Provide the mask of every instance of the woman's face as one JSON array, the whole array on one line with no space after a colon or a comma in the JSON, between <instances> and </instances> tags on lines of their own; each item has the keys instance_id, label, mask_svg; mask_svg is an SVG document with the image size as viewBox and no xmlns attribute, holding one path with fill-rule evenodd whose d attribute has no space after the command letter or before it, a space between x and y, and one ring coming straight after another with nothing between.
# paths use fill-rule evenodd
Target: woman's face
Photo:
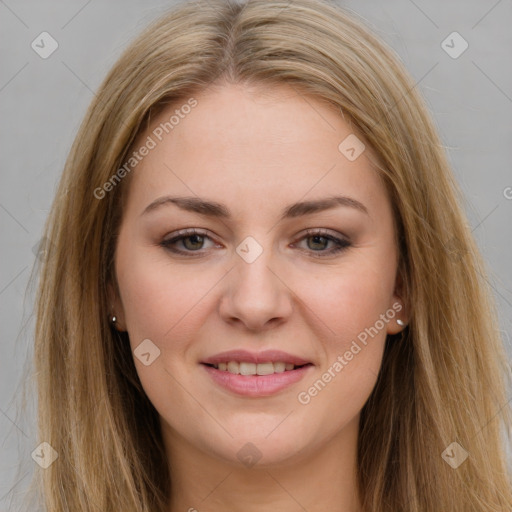
<instances>
[{"instance_id":1,"label":"woman's face","mask_svg":"<svg viewBox=\"0 0 512 512\"><path fill-rule=\"evenodd\" d=\"M287 86L266 90L226 84L163 110L135 145L137 164L133 169L114 262L121 296L113 300L120 327L128 331L136 368L145 391L159 414L167 442L184 444L223 461L246 465L250 459L265 465L297 460L357 426L359 415L375 384L381 363L386 335L400 331L395 319L404 317L395 289L397 254L391 206L383 184L370 164L370 148L364 148L339 113L310 96L300 95ZM228 361L230 371L261 375L235 375L223 368ZM222 355L228 351L248 351L244 354ZM289 371L294 362L308 365ZM219 368L205 365L221 362ZM184 234L180 230L198 230Z\"/></svg>"}]
</instances>

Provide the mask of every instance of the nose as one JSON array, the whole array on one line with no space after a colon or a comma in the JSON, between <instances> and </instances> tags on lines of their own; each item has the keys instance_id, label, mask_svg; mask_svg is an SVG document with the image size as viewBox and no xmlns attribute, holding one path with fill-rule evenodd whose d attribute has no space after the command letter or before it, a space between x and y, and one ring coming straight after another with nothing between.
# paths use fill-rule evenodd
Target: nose
<instances>
[{"instance_id":1,"label":"nose","mask_svg":"<svg viewBox=\"0 0 512 512\"><path fill-rule=\"evenodd\" d=\"M268 251L264 251L253 263L248 263L242 259L238 261L235 268L229 274L224 284L226 288L221 301L219 310L222 317L228 323L241 325L250 331L263 331L281 324L291 315L293 308L293 293L287 285L284 274L278 270L279 266L272 262Z\"/></svg>"}]
</instances>

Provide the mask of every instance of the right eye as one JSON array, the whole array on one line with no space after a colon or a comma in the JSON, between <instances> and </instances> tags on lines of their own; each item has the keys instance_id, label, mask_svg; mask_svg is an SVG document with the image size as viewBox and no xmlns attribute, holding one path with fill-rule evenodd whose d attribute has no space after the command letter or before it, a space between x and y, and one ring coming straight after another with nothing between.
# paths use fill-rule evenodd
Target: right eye
<instances>
[{"instance_id":1,"label":"right eye","mask_svg":"<svg viewBox=\"0 0 512 512\"><path fill-rule=\"evenodd\" d=\"M198 251L203 248L204 241L207 239L213 240L204 232L193 228L189 229L181 230L174 236L171 235L171 238L165 239L160 242L161 246L170 251L177 254L184 254L196 253L203 254ZM174 246L181 243L185 249L178 249Z\"/></svg>"}]
</instances>

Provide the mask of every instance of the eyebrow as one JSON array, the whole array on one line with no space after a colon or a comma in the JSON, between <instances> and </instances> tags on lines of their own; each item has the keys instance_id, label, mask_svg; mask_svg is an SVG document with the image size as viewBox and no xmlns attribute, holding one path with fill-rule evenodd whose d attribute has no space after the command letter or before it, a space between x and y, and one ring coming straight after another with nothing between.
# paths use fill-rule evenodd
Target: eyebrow
<instances>
[{"instance_id":1,"label":"eyebrow","mask_svg":"<svg viewBox=\"0 0 512 512\"><path fill-rule=\"evenodd\" d=\"M141 216L167 205L173 204L183 210L206 216L224 219L231 219L232 215L226 205L216 202L197 197L190 196L186 197L170 196L164 196L157 199L148 205L142 213ZM360 202L348 196L330 196L322 199L298 202L288 206L282 211L281 220L303 216L335 208L340 206L353 208L369 215L367 208Z\"/></svg>"}]
</instances>

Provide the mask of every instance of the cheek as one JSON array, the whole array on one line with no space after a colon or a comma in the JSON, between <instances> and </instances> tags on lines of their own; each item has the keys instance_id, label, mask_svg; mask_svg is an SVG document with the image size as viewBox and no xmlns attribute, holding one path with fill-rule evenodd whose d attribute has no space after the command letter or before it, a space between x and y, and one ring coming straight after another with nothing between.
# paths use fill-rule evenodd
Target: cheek
<instances>
[{"instance_id":1,"label":"cheek","mask_svg":"<svg viewBox=\"0 0 512 512\"><path fill-rule=\"evenodd\" d=\"M153 340L162 350L166 349L166 340L173 339L173 349L179 349L179 340L183 338L183 331L192 318L200 314L203 300L209 289L213 287L216 280L206 272L199 270L197 265L182 265L178 267L170 263L163 250L155 252L155 248L130 248L126 242L124 254L130 254L129 258L123 256L123 252L119 250L120 256L116 258L117 273L127 329L133 346L145 338ZM121 241L119 249L123 248Z\"/></svg>"},{"instance_id":2,"label":"cheek","mask_svg":"<svg viewBox=\"0 0 512 512\"><path fill-rule=\"evenodd\" d=\"M347 379L348 383L343 384L343 390L348 391L347 398L354 396L351 391L352 383L357 381L359 387L364 380L369 386L379 370L384 344L387 334L387 324L393 312L389 312L389 298L379 292L379 288L371 282L365 282L354 274L342 279L332 279L328 288L310 298L313 309L328 328L325 332L327 336L324 347L326 359L323 363L324 368L337 375L334 380L340 381Z\"/></svg>"},{"instance_id":3,"label":"cheek","mask_svg":"<svg viewBox=\"0 0 512 512\"><path fill-rule=\"evenodd\" d=\"M128 248L126 243L126 252L130 257L119 256L116 260L117 274L126 323L137 372L145 392L161 416L174 419L176 410L184 411L191 409L189 417L197 416L198 412L191 406L189 394L183 392L181 383L192 381L195 367L184 363L193 356L190 352L191 343L206 313L208 291L213 288L219 277L200 270L195 265L171 265L163 250L161 255L154 249ZM142 342L149 339L156 346L158 351L150 344L149 349L151 360L147 366L136 354L144 352L138 349ZM119 248L123 248L121 242Z\"/></svg>"},{"instance_id":4,"label":"cheek","mask_svg":"<svg viewBox=\"0 0 512 512\"><path fill-rule=\"evenodd\" d=\"M372 326L379 320L381 314L385 314L390 307L394 289L394 268L381 262L384 260L355 257L336 267L322 269L314 275L302 274L295 279L297 294L313 313L324 325L326 334L332 341L341 350L348 341L355 338L359 333Z\"/></svg>"},{"instance_id":5,"label":"cheek","mask_svg":"<svg viewBox=\"0 0 512 512\"><path fill-rule=\"evenodd\" d=\"M308 295L310 306L317 316L321 318L325 337L323 347L325 351L318 374L309 382L304 382L296 398L300 408L304 408L303 413L318 419L332 435L348 424L359 413L369 397L374 387L380 370L387 333L387 322L392 321L393 311L389 311L389 301L393 286L383 287L381 282L372 273L346 270L346 272L340 272L324 282L316 291Z\"/></svg>"},{"instance_id":6,"label":"cheek","mask_svg":"<svg viewBox=\"0 0 512 512\"><path fill-rule=\"evenodd\" d=\"M346 420L359 411L364 404L373 389L380 369L387 332L388 324L394 321L395 311L391 308L395 277L393 264L393 253L389 254L387 260L381 256L383 252L369 249L364 257L347 258L342 264L335 268L324 269L321 273L302 279L299 295L313 313L310 318L321 319L314 326L315 332L324 334L323 347L325 352L321 362L321 377L314 382L304 383L302 399L298 397L300 404L312 402L316 404L312 409L338 403L343 404L345 411L340 421ZM315 413L322 414L319 409Z\"/></svg>"}]
</instances>

